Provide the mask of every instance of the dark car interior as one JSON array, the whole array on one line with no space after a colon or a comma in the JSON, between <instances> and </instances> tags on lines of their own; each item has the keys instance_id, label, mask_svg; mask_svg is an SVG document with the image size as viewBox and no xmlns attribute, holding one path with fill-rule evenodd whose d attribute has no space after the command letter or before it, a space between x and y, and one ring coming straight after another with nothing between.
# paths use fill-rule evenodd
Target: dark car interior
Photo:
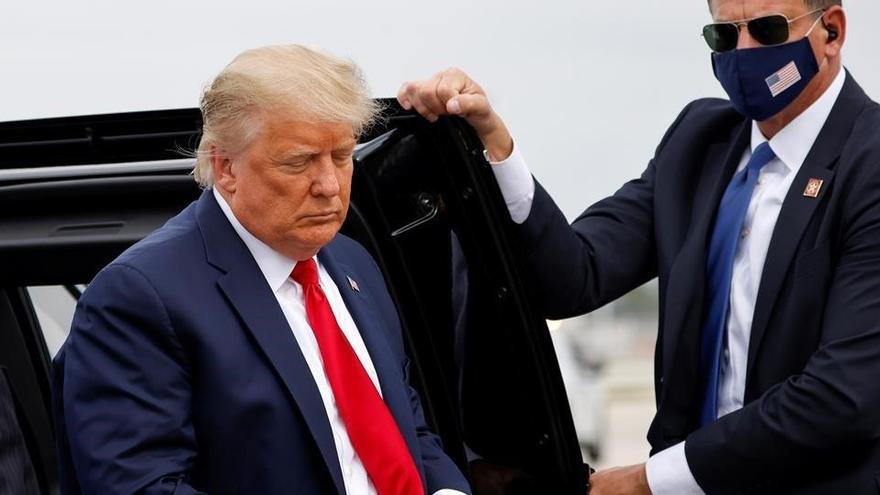
<instances>
[{"instance_id":1,"label":"dark car interior","mask_svg":"<svg viewBox=\"0 0 880 495\"><path fill-rule=\"evenodd\" d=\"M583 464L565 392L546 324L529 303L528 291L516 268L517 248L507 233L513 226L475 135L461 120L443 119L433 125L385 101L386 118L363 136L356 152L351 208L342 232L358 240L371 252L381 268L401 316L416 388L420 391L428 421L443 440L446 451L468 476L476 495L585 494L589 468ZM65 286L74 298L79 294L75 284L85 284L109 261L170 218L201 193L189 173L193 160L184 153L197 145L201 127L199 109L172 110L0 123L0 362L9 385L0 384L0 419L13 416L18 426L11 437L0 427L0 463L7 456L25 457L40 493L56 493L58 475L51 418L50 357L27 287L47 285Z\"/></svg>"}]
</instances>

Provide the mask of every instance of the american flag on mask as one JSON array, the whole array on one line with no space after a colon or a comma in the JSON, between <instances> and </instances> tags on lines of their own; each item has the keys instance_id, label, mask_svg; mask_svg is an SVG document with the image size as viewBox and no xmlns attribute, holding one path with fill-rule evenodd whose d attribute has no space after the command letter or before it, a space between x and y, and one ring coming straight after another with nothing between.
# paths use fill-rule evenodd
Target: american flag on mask
<instances>
[{"instance_id":1,"label":"american flag on mask","mask_svg":"<svg viewBox=\"0 0 880 495\"><path fill-rule=\"evenodd\" d=\"M801 76L794 61L792 61L781 69L767 78L766 77L766 82L770 90L773 97L775 97L781 93L788 89L801 80Z\"/></svg>"}]
</instances>

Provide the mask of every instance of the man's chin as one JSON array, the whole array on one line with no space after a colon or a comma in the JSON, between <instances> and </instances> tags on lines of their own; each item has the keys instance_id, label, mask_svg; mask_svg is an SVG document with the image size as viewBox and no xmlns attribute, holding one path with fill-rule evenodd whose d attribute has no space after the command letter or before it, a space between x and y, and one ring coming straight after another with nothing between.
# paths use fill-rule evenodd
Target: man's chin
<instances>
[{"instance_id":1,"label":"man's chin","mask_svg":"<svg viewBox=\"0 0 880 495\"><path fill-rule=\"evenodd\" d=\"M316 225L306 229L304 232L300 232L296 237L296 244L315 251L316 252L325 245L332 241L340 230L341 224L337 222L327 222L327 223Z\"/></svg>"}]
</instances>

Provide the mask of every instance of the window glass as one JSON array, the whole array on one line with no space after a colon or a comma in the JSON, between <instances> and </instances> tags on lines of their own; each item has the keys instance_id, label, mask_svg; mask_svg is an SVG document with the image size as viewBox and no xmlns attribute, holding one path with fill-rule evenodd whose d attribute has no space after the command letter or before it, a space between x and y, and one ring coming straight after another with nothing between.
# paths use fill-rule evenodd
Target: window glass
<instances>
[{"instance_id":1,"label":"window glass","mask_svg":"<svg viewBox=\"0 0 880 495\"><path fill-rule=\"evenodd\" d=\"M76 294L81 293L85 286L79 285L77 286L43 286L29 287L28 291L50 355L54 358L69 333L76 304Z\"/></svg>"}]
</instances>

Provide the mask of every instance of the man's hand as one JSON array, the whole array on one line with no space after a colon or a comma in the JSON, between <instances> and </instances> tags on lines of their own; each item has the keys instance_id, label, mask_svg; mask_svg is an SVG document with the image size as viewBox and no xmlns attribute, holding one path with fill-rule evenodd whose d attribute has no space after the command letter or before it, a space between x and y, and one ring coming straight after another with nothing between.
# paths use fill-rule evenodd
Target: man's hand
<instances>
[{"instance_id":1,"label":"man's hand","mask_svg":"<svg viewBox=\"0 0 880 495\"><path fill-rule=\"evenodd\" d=\"M651 495L651 491L648 484L646 470L646 465L644 463L636 465L614 468L597 472L590 477L590 495Z\"/></svg>"},{"instance_id":2,"label":"man's hand","mask_svg":"<svg viewBox=\"0 0 880 495\"><path fill-rule=\"evenodd\" d=\"M431 79L404 83L398 92L397 98L403 108L408 110L414 109L429 121L433 122L443 115L454 115L462 117L474 128L493 161L505 160L513 151L513 141L503 121L493 110L483 89L460 69L451 68L435 75Z\"/></svg>"}]
</instances>

